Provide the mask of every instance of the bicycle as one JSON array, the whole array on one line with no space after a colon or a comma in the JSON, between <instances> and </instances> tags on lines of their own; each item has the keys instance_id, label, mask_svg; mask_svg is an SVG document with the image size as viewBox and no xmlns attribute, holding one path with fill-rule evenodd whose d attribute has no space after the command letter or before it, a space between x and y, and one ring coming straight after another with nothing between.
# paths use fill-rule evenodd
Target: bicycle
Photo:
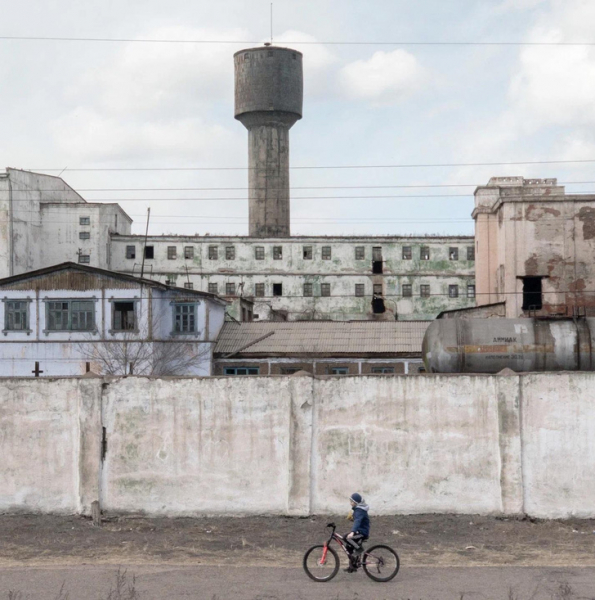
<instances>
[{"instance_id":1,"label":"bicycle","mask_svg":"<svg viewBox=\"0 0 595 600\"><path fill-rule=\"evenodd\" d=\"M360 555L350 554L344 537L335 532L336 528L335 523L328 523L326 527L332 529L331 535L326 543L322 545L316 545L307 550L304 556L303 565L306 574L316 582L327 582L334 578L340 569L340 562L338 554L330 545L333 540L337 542L341 548L348 556L350 565L354 567L362 566L364 571L368 577L377 582L387 582L393 579L399 571L400 561L396 552L387 545L376 545L365 551Z\"/></svg>"}]
</instances>

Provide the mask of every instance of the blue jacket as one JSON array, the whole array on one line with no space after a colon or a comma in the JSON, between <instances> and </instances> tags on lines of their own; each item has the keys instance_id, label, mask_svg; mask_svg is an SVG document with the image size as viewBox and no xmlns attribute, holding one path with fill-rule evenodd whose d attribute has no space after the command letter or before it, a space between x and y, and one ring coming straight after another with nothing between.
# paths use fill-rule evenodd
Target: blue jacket
<instances>
[{"instance_id":1,"label":"blue jacket","mask_svg":"<svg viewBox=\"0 0 595 600\"><path fill-rule=\"evenodd\" d=\"M370 520L368 515L369 507L367 504L361 503L355 506L353 510L353 520L352 532L358 532L366 537L369 537L370 531Z\"/></svg>"}]
</instances>

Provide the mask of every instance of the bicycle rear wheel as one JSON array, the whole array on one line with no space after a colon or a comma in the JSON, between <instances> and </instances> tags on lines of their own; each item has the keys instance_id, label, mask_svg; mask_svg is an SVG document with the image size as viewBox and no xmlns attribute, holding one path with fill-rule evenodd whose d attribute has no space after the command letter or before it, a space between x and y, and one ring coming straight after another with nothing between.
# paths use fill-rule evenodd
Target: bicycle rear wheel
<instances>
[{"instance_id":1,"label":"bicycle rear wheel","mask_svg":"<svg viewBox=\"0 0 595 600\"><path fill-rule=\"evenodd\" d=\"M397 574L399 570L400 564L399 558L396 552L391 548L385 545L376 545L365 552L362 561L362 565L366 575L376 582L386 582L392 580Z\"/></svg>"},{"instance_id":2,"label":"bicycle rear wheel","mask_svg":"<svg viewBox=\"0 0 595 600\"><path fill-rule=\"evenodd\" d=\"M339 558L334 549L330 547L326 547L326 553L324 545L317 545L310 548L304 555L303 564L304 569L308 576L315 581L320 582L325 582L329 581L337 574L340 564Z\"/></svg>"}]
</instances>

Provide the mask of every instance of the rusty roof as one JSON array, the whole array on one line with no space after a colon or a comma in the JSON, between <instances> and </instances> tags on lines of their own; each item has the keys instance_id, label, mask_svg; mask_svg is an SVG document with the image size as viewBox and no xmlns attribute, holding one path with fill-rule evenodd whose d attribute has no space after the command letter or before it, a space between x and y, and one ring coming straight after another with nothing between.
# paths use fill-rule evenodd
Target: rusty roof
<instances>
[{"instance_id":1,"label":"rusty roof","mask_svg":"<svg viewBox=\"0 0 595 600\"><path fill-rule=\"evenodd\" d=\"M229 355L245 356L266 355L311 354L338 355L421 354L422 341L429 321L294 321L292 322L226 322L221 331L214 352L221 357Z\"/></svg>"}]
</instances>

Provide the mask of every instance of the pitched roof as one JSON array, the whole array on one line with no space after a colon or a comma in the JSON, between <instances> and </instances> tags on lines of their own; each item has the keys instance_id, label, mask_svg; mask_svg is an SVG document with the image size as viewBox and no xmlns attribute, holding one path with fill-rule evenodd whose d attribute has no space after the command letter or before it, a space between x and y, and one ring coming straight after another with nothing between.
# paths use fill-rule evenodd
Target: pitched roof
<instances>
[{"instance_id":1,"label":"pitched roof","mask_svg":"<svg viewBox=\"0 0 595 600\"><path fill-rule=\"evenodd\" d=\"M29 280L57 274L61 272L75 272L123 281L129 284L143 285L165 291L177 291L182 293L186 296L194 296L207 298L225 305L229 302L215 294L194 290L169 286L159 282L145 278L141 278L126 274L77 263L69 262L65 262L60 264L35 270L12 276L0 279L0 288Z\"/></svg>"},{"instance_id":2,"label":"pitched roof","mask_svg":"<svg viewBox=\"0 0 595 600\"><path fill-rule=\"evenodd\" d=\"M221 357L228 355L250 356L259 355L316 354L351 355L374 354L420 354L424 335L430 321L295 321L291 322L248 322L244 323L226 322L221 331L214 352Z\"/></svg>"}]
</instances>

